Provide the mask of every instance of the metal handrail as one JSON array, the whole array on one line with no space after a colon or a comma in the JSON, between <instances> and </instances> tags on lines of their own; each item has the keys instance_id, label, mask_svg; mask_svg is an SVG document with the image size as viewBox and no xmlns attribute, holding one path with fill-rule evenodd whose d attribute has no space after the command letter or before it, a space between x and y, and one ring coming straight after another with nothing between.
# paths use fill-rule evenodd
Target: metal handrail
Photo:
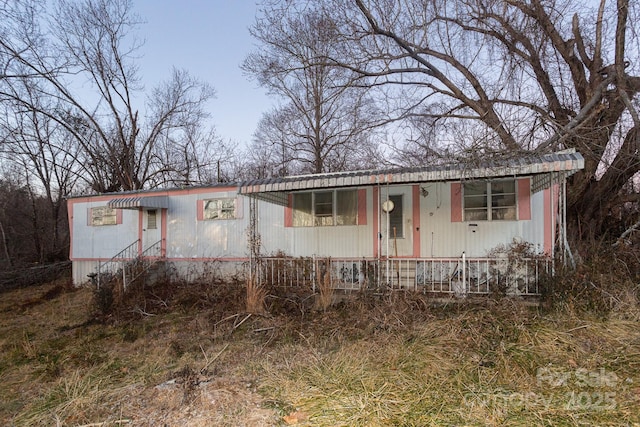
<instances>
[{"instance_id":1,"label":"metal handrail","mask_svg":"<svg viewBox=\"0 0 640 427\"><path fill-rule=\"evenodd\" d=\"M105 262L99 262L96 276L98 289L101 285L102 277L109 273L113 273L112 268L117 264L118 268L122 269L123 280L126 288L126 267L134 264L143 258L153 256L162 256L162 239L156 242L143 251L142 253L138 254L138 250L140 239L138 239L123 249L107 261ZM136 280L134 278L130 280Z\"/></svg>"},{"instance_id":2,"label":"metal handrail","mask_svg":"<svg viewBox=\"0 0 640 427\"><path fill-rule=\"evenodd\" d=\"M136 271L135 269L131 269L132 273L129 282L132 282L150 270L150 269L154 263L143 264L144 259L153 257L162 258L162 245L163 239L161 239L155 243L151 245L146 249L136 258L130 261L128 265L132 266L139 263L144 267L140 270ZM123 286L126 290L126 276L123 274L124 285ZM123 269L127 268L123 265Z\"/></svg>"},{"instance_id":3,"label":"metal handrail","mask_svg":"<svg viewBox=\"0 0 640 427\"><path fill-rule=\"evenodd\" d=\"M112 264L121 262L126 259L130 260L137 258L137 250L140 239L138 239L123 249L106 262L99 262L98 266L97 277L97 285L100 289L101 281L101 276L106 274L106 267Z\"/></svg>"},{"instance_id":4,"label":"metal handrail","mask_svg":"<svg viewBox=\"0 0 640 427\"><path fill-rule=\"evenodd\" d=\"M151 245L140 254L140 258L148 257L153 256L162 256L162 245L163 239L160 239L160 240ZM152 250L156 254L151 255Z\"/></svg>"}]
</instances>

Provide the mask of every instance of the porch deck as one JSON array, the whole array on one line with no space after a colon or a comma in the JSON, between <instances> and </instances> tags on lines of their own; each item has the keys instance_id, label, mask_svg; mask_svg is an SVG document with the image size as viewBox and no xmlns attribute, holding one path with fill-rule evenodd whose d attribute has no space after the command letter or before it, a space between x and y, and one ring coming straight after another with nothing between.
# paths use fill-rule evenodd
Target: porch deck
<instances>
[{"instance_id":1,"label":"porch deck","mask_svg":"<svg viewBox=\"0 0 640 427\"><path fill-rule=\"evenodd\" d=\"M315 291L320 283L329 281L331 287L337 290L411 290L425 293L457 296L490 294L495 292L509 295L540 296L540 278L552 272L552 261L548 258L522 258L506 257L484 258L471 258L463 256L456 258L403 258L375 259L303 257L299 258L279 257L264 257L255 262L255 271L260 282L281 287L309 287Z\"/></svg>"}]
</instances>

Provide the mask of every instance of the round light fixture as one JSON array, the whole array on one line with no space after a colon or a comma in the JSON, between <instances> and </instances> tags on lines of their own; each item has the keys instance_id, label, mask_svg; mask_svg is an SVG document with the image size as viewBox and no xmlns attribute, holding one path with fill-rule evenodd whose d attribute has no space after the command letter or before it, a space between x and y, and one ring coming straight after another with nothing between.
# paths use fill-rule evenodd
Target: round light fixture
<instances>
[{"instance_id":1,"label":"round light fixture","mask_svg":"<svg viewBox=\"0 0 640 427\"><path fill-rule=\"evenodd\" d=\"M394 205L393 201L389 200L385 200L382 204L382 208L384 212L388 213L390 212L394 209Z\"/></svg>"}]
</instances>

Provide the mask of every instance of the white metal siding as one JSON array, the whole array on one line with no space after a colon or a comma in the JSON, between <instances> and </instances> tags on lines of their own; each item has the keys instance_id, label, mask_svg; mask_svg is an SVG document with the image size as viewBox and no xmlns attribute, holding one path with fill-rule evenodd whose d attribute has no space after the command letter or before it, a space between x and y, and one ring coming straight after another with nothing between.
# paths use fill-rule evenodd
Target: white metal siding
<instances>
[{"instance_id":1,"label":"white metal siding","mask_svg":"<svg viewBox=\"0 0 640 427\"><path fill-rule=\"evenodd\" d=\"M259 229L262 239L264 254L271 255L281 251L288 255L296 257L300 256L347 257L373 257L373 231L372 192L371 188L366 188L367 225L330 226L316 227L284 227L285 207L265 202L259 202Z\"/></svg>"},{"instance_id":2,"label":"white metal siding","mask_svg":"<svg viewBox=\"0 0 640 427\"><path fill-rule=\"evenodd\" d=\"M198 220L198 200L203 200L217 198L229 198L242 197L231 191L217 192L213 191L208 193L181 195L170 197L169 209L167 216L167 258L203 258L242 257L247 256L248 251L247 247L248 203L240 203L243 210L242 218L233 219L205 220Z\"/></svg>"},{"instance_id":3,"label":"white metal siding","mask_svg":"<svg viewBox=\"0 0 640 427\"><path fill-rule=\"evenodd\" d=\"M543 193L539 192L531 195L531 220L505 221L467 221L451 223L451 183L431 183L420 186L429 192L426 197L420 196L420 205L421 257L458 257L464 252L471 257L485 257L492 250L501 245L509 245L514 239L531 243L537 251L542 252L544 245L544 210Z\"/></svg>"},{"instance_id":4,"label":"white metal siding","mask_svg":"<svg viewBox=\"0 0 640 427\"><path fill-rule=\"evenodd\" d=\"M133 210L123 210L122 215L122 224L97 226L92 226L88 224L88 216L89 210L93 207L106 206L106 201L101 202L94 202L74 203L73 208L72 237L73 235L71 258L87 258L91 259L100 258L110 258L118 252L136 240L138 236L138 212Z\"/></svg>"}]
</instances>

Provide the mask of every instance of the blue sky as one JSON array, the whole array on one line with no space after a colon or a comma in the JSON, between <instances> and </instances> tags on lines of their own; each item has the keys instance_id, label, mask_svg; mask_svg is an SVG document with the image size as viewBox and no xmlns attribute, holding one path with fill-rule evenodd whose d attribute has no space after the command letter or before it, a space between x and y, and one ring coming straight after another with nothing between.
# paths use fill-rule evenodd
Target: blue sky
<instances>
[{"instance_id":1,"label":"blue sky","mask_svg":"<svg viewBox=\"0 0 640 427\"><path fill-rule=\"evenodd\" d=\"M273 104L266 95L266 91L245 76L238 66L254 47L247 28L253 23L257 9L255 1L247 0L134 0L134 9L146 23L140 26L140 36L145 43L141 50L140 71L146 89L150 89L158 83L169 78L172 67L188 70L194 76L211 84L216 89L217 97L209 103L209 110L218 133L224 140L244 144L248 143L263 112L267 111Z\"/></svg>"}]
</instances>

